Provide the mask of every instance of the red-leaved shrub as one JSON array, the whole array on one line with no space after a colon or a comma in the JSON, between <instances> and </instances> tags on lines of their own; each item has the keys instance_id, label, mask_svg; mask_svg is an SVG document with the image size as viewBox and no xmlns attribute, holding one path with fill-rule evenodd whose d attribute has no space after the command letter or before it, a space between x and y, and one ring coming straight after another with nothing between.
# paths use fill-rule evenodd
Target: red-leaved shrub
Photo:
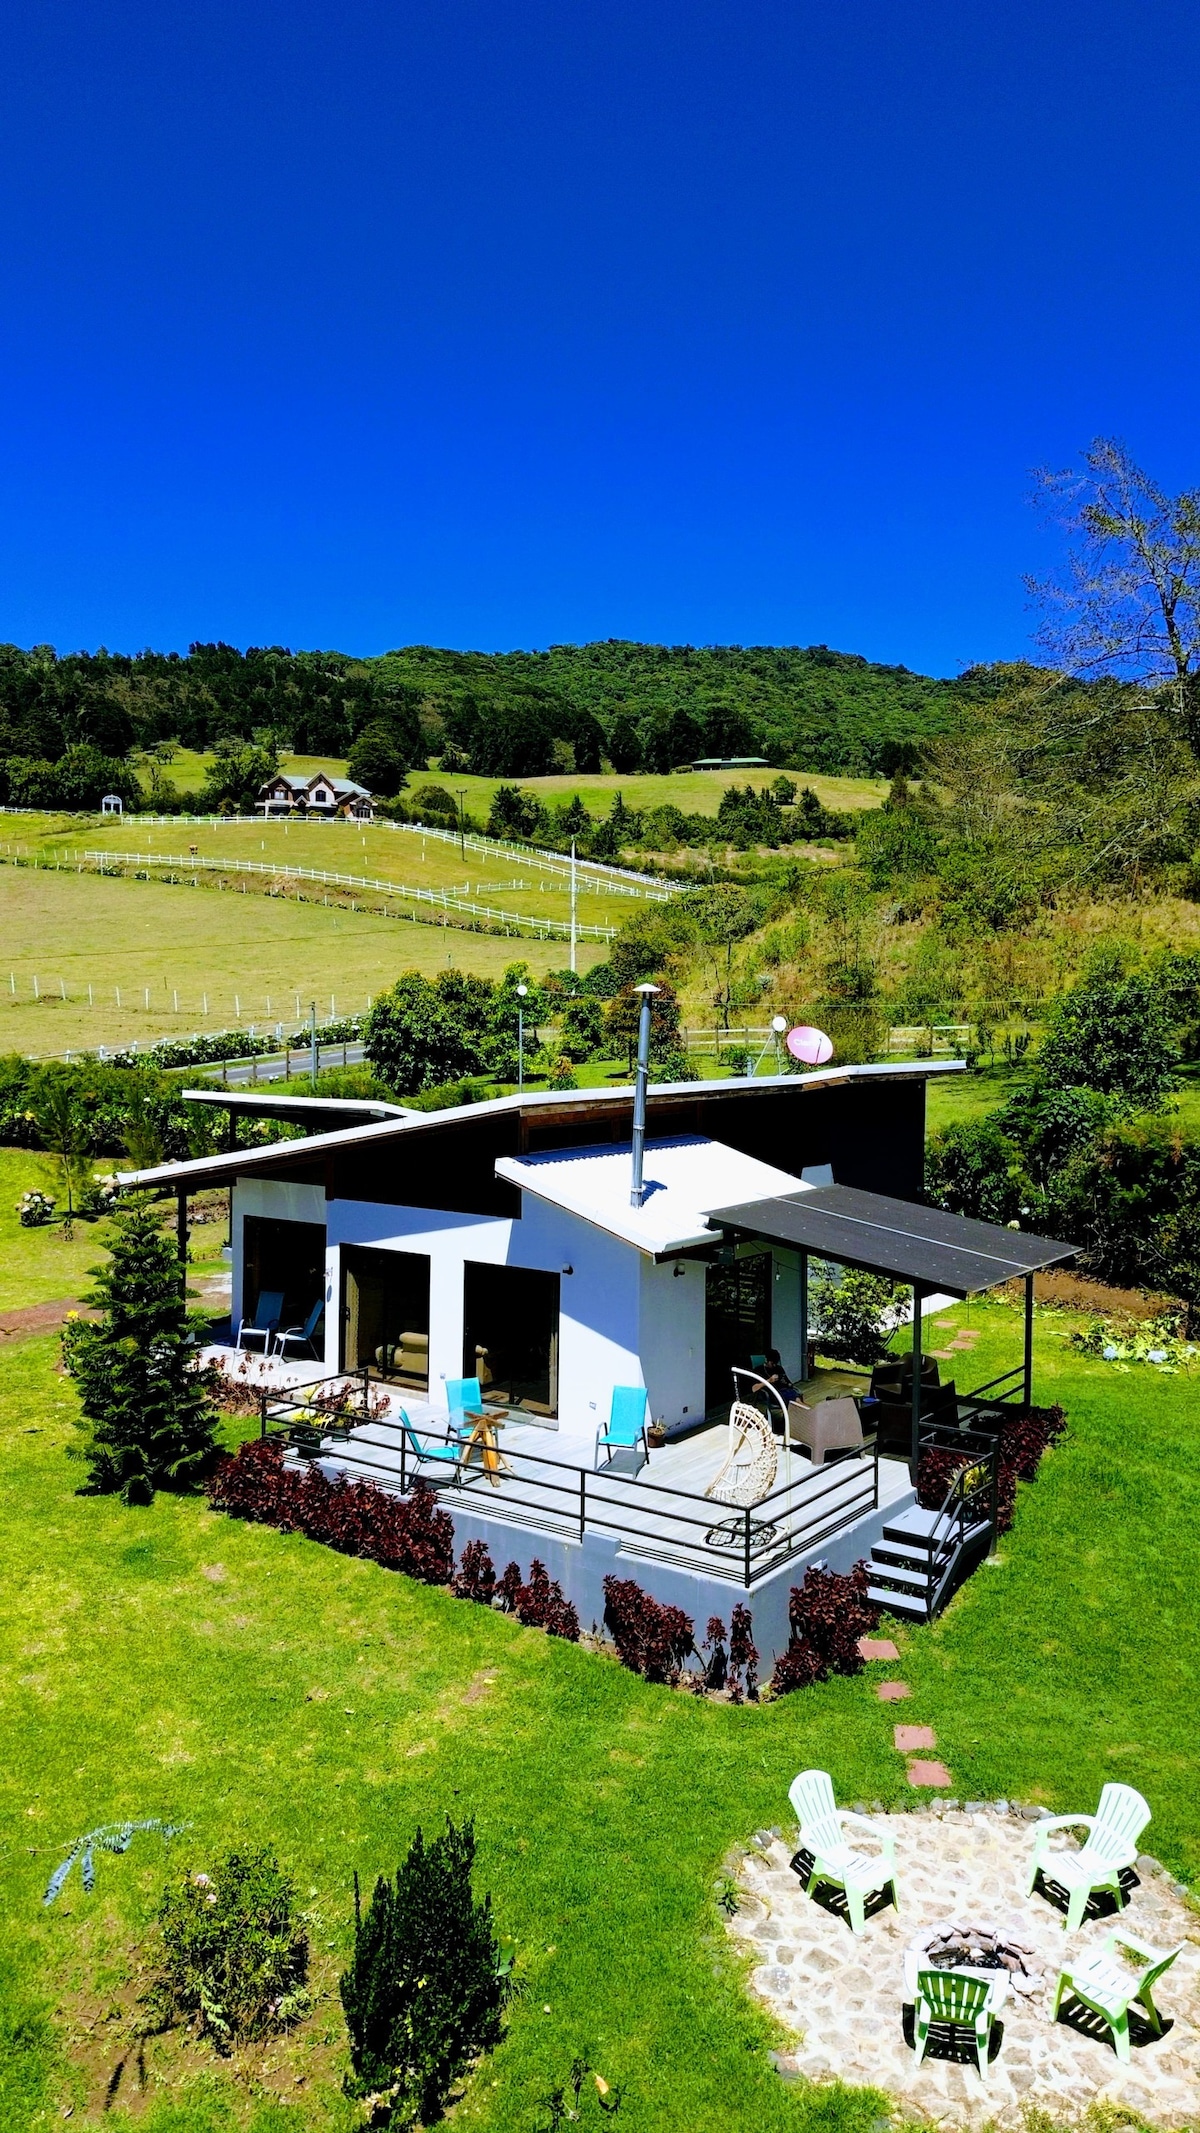
<instances>
[{"instance_id":1,"label":"red-leaved shrub","mask_svg":"<svg viewBox=\"0 0 1200 2133\"><path fill-rule=\"evenodd\" d=\"M467 1543L463 1549L457 1570L451 1582L451 1590L457 1596L487 1606L491 1606L496 1586L496 1573L488 1548L484 1542L476 1540Z\"/></svg>"},{"instance_id":2,"label":"red-leaved shrub","mask_svg":"<svg viewBox=\"0 0 1200 2133\"><path fill-rule=\"evenodd\" d=\"M692 1620L679 1608L658 1602L632 1580L621 1580L609 1575L604 1578L605 1617L622 1663L650 1681L677 1683L684 1659L694 1650Z\"/></svg>"},{"instance_id":3,"label":"red-leaved shrub","mask_svg":"<svg viewBox=\"0 0 1200 2133\"><path fill-rule=\"evenodd\" d=\"M505 1612L515 1612L524 1586L519 1564L511 1560L495 1586L495 1599Z\"/></svg>"},{"instance_id":4,"label":"red-leaved shrub","mask_svg":"<svg viewBox=\"0 0 1200 2133\"><path fill-rule=\"evenodd\" d=\"M777 1696L810 1686L827 1678L827 1670L814 1648L806 1643L793 1643L776 1662L770 1686L772 1694Z\"/></svg>"},{"instance_id":5,"label":"red-leaved shrub","mask_svg":"<svg viewBox=\"0 0 1200 2133\"><path fill-rule=\"evenodd\" d=\"M1003 1414L997 1434L997 1528L1001 1534L1010 1530L1014 1519L1017 1481L1034 1481L1043 1452L1063 1434L1067 1423L1063 1408L1058 1405ZM958 1473L977 1463L967 1455L948 1446L929 1446L922 1452L918 1475L918 1502L926 1508L940 1509Z\"/></svg>"},{"instance_id":6,"label":"red-leaved shrub","mask_svg":"<svg viewBox=\"0 0 1200 2133\"><path fill-rule=\"evenodd\" d=\"M865 1664L858 1650L858 1639L879 1624L879 1610L867 1600L868 1570L861 1560L848 1575L808 1568L802 1586L792 1588L789 1602L790 1646L775 1667L771 1687L776 1695L826 1679L831 1674L856 1675Z\"/></svg>"},{"instance_id":7,"label":"red-leaved shrub","mask_svg":"<svg viewBox=\"0 0 1200 2133\"><path fill-rule=\"evenodd\" d=\"M757 1667L759 1654L752 1638L752 1616L749 1608L739 1603L732 1609L729 1648L729 1669L731 1700L737 1703L741 1702L744 1694L751 1701L757 1701Z\"/></svg>"},{"instance_id":8,"label":"red-leaved shrub","mask_svg":"<svg viewBox=\"0 0 1200 2133\"><path fill-rule=\"evenodd\" d=\"M577 1613L573 1605L565 1597L558 1582L550 1580L544 1565L536 1558L531 1561L529 1581L521 1586L516 1596L515 1611L522 1625L537 1627L569 1641L578 1641L580 1631Z\"/></svg>"},{"instance_id":9,"label":"red-leaved shrub","mask_svg":"<svg viewBox=\"0 0 1200 2133\"><path fill-rule=\"evenodd\" d=\"M427 1484L417 1480L405 1500L368 1483L331 1479L317 1466L285 1467L282 1441L272 1437L244 1444L235 1456L222 1461L209 1486L209 1499L215 1509L285 1531L295 1531L343 1553L368 1559L429 1584L445 1584L453 1574L453 1524Z\"/></svg>"}]
</instances>

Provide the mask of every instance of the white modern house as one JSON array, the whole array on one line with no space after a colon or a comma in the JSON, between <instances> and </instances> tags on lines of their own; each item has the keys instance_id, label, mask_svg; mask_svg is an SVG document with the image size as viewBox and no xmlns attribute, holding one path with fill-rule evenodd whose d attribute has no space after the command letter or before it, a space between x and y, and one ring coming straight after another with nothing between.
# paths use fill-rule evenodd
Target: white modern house
<instances>
[{"instance_id":1,"label":"white modern house","mask_svg":"<svg viewBox=\"0 0 1200 2133\"><path fill-rule=\"evenodd\" d=\"M749 1589L767 1637L785 1643L786 1591L812 1559L848 1568L915 1499L910 1464L869 1446L822 1468L781 1440L774 1492L732 1514L704 1493L727 1457L733 1373L775 1348L796 1385L808 1378L807 1281L810 1255L886 1270L945 1297L992 1286L1067 1257L1071 1248L934 1213L921 1205L926 1079L955 1066L920 1062L651 1088L647 1096L640 1204L634 1203L633 1094L629 1088L515 1096L446 1111L362 1117L350 1105L334 1130L139 1173L134 1183L176 1195L184 1224L188 1193L224 1185L231 1193L233 1303L224 1361L273 1393L301 1379L350 1380L351 1429L317 1447L332 1468L407 1489L416 1470L441 1482L461 1539L486 1538L497 1561L539 1554L589 1617L599 1619L599 1579L615 1565L698 1615L737 1582ZM478 1378L504 1466L421 1469L401 1411L424 1442L449 1439L447 1380ZM617 1387L642 1387L665 1441L634 1460L608 1465L596 1447ZM276 1298L279 1327L303 1326L323 1304L309 1353L269 1363L234 1348L240 1321L258 1315L262 1297ZM296 1097L205 1097L324 1128L331 1110Z\"/></svg>"}]
</instances>

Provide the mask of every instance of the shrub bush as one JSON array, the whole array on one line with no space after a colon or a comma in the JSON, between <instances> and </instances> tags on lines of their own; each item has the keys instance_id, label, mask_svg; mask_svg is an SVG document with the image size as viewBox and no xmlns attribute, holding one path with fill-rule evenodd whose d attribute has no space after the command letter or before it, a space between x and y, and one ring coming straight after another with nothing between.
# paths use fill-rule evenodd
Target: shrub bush
<instances>
[{"instance_id":1,"label":"shrub bush","mask_svg":"<svg viewBox=\"0 0 1200 2133\"><path fill-rule=\"evenodd\" d=\"M495 1569L487 1545L480 1540L466 1543L459 1561L459 1567L451 1581L451 1590L457 1596L487 1606L492 1604L497 1581Z\"/></svg>"},{"instance_id":2,"label":"shrub bush","mask_svg":"<svg viewBox=\"0 0 1200 2133\"><path fill-rule=\"evenodd\" d=\"M997 1529L1001 1534L1010 1530L1014 1521L1017 1480L1034 1481L1043 1452L1066 1430L1066 1416L1060 1405L1004 1415L997 1436ZM925 1508L940 1509L957 1474L976 1462L950 1447L929 1446L922 1453L918 1474L918 1502Z\"/></svg>"},{"instance_id":3,"label":"shrub bush","mask_svg":"<svg viewBox=\"0 0 1200 2133\"><path fill-rule=\"evenodd\" d=\"M792 1588L789 1603L790 1646L776 1665L770 1686L774 1696L827 1679L830 1674L855 1675L865 1664L858 1650L858 1639L879 1624L879 1610L867 1600L868 1574L866 1563L861 1561L846 1575L809 1568L801 1586Z\"/></svg>"},{"instance_id":4,"label":"shrub bush","mask_svg":"<svg viewBox=\"0 0 1200 2133\"><path fill-rule=\"evenodd\" d=\"M453 1570L453 1524L427 1483L416 1480L406 1501L370 1483L330 1479L316 1465L301 1469L283 1466L283 1444L276 1436L242 1445L235 1457L223 1459L209 1488L211 1506L230 1515L299 1533L349 1555L358 1556L432 1585L449 1583Z\"/></svg>"},{"instance_id":5,"label":"shrub bush","mask_svg":"<svg viewBox=\"0 0 1200 2133\"><path fill-rule=\"evenodd\" d=\"M810 1287L810 1301L818 1351L831 1357L866 1366L886 1356L903 1304L910 1293L885 1277L854 1269L834 1269L826 1262L815 1262Z\"/></svg>"},{"instance_id":6,"label":"shrub bush","mask_svg":"<svg viewBox=\"0 0 1200 2133\"><path fill-rule=\"evenodd\" d=\"M604 1578L605 1618L622 1663L651 1682L677 1683L685 1658L694 1651L694 1623L681 1609L656 1601L632 1580L622 1580L610 1575Z\"/></svg>"},{"instance_id":7,"label":"shrub bush","mask_svg":"<svg viewBox=\"0 0 1200 2133\"><path fill-rule=\"evenodd\" d=\"M515 1598L515 1612L522 1625L542 1628L550 1634L578 1642L580 1630L576 1609L563 1595L559 1582L550 1580L544 1565L536 1558L531 1561L529 1581L520 1587Z\"/></svg>"},{"instance_id":8,"label":"shrub bush","mask_svg":"<svg viewBox=\"0 0 1200 2133\"><path fill-rule=\"evenodd\" d=\"M294 1887L269 1850L232 1854L212 1874L194 1873L177 1886L165 1889L158 1914L160 1950L147 2002L159 2019L186 2018L227 2052L238 2040L256 2038L285 2027L308 2013L310 2002L305 1988L309 1945L294 1913Z\"/></svg>"},{"instance_id":9,"label":"shrub bush","mask_svg":"<svg viewBox=\"0 0 1200 2133\"><path fill-rule=\"evenodd\" d=\"M742 1702L743 1694L751 1701L757 1701L757 1676L758 1652L752 1637L752 1612L743 1604L737 1603L732 1610L730 1630L728 1667L731 1694L733 1702Z\"/></svg>"},{"instance_id":10,"label":"shrub bush","mask_svg":"<svg viewBox=\"0 0 1200 2133\"><path fill-rule=\"evenodd\" d=\"M340 1982L355 2078L347 2087L358 2097L374 2097L395 2125L430 2124L441 2116L453 2086L476 2056L500 2042L509 1983L492 1928L490 1897L475 1901L471 1880L475 1849L473 1821L458 1829L448 1819L445 1833L426 1846L419 1828L393 1883L380 1876L364 1918L355 1877L355 1945L352 1965Z\"/></svg>"}]
</instances>

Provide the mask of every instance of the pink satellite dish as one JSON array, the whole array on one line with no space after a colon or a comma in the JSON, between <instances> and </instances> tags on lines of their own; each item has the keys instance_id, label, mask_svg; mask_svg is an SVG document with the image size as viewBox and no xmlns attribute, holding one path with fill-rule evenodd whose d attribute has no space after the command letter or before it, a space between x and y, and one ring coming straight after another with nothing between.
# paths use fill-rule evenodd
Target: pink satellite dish
<instances>
[{"instance_id":1,"label":"pink satellite dish","mask_svg":"<svg viewBox=\"0 0 1200 2133\"><path fill-rule=\"evenodd\" d=\"M819 1029L809 1026L800 1026L789 1030L785 1040L786 1046L791 1056L799 1062L813 1067L824 1065L833 1057L834 1048L831 1039Z\"/></svg>"}]
</instances>

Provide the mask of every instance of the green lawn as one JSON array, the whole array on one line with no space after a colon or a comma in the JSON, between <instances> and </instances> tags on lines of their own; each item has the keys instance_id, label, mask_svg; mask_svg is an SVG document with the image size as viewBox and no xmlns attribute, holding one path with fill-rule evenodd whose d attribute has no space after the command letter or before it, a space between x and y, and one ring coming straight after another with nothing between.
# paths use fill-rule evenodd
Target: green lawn
<instances>
[{"instance_id":1,"label":"green lawn","mask_svg":"<svg viewBox=\"0 0 1200 2133\"><path fill-rule=\"evenodd\" d=\"M319 1014L361 1012L369 998L412 968L430 977L450 963L495 979L513 961L526 960L537 974L565 965L569 952L565 942L499 937L308 902L166 884L0 866L0 921L9 951L0 973L0 1050L40 1056L237 1026L292 1025L315 996ZM602 951L590 942L579 946L579 967L586 970Z\"/></svg>"},{"instance_id":2,"label":"green lawn","mask_svg":"<svg viewBox=\"0 0 1200 2133\"><path fill-rule=\"evenodd\" d=\"M477 1816L482 1874L527 1988L512 2010L509 2035L457 2114L497 2133L532 2133L536 2104L580 2051L628 2091L627 2120L635 2132L870 2133L878 2098L784 2090L768 2067L769 2028L744 1995L712 1898L723 1855L762 1824L787 1820L786 1784L807 1763L830 1768L842 1797L901 1801L907 1782L869 1675L811 1690L772 1707L731 1709L646 1687L611 1663L301 1539L221 1519L198 1501L160 1498L148 1512L74 1495L72 1389L56 1370L57 1343L38 1338L0 1356L0 1541L5 1567L0 1663L0 1810L5 1830L0 1961L8 1964L9 2031L0 2030L0 2125L47 2127L68 2105L90 2123L118 2064L127 2061L107 2122L119 2126L135 2072L126 2034L141 1949L165 1868L157 1839L140 1838L127 1858L101 1860L94 1897L74 1883L51 1911L39 1904L47 1876L74 1837L104 1820L157 1815L190 1825L173 1850L173 1871L210 1865L235 1843L269 1840L294 1872L310 1913L319 2008L291 2042L224 2069L175 2039L147 2045L151 2107L136 2122L159 2133L254 2125L257 2133L301 2133L351 2122L337 2089L344 2060L335 1978L349 1951L350 1877L389 1868L419 1820L429 1829L447 1812ZM1064 1343L1065 1318L1038 1319L1039 1392L1068 1406L1072 1432L1021 1496L1016 1529L932 1631L899 1631L912 1719L933 1724L960 1796L1017 1796L1088 1808L1108 1775L1138 1783L1156 1810L1150 1845L1180 1873L1200 1878L1200 1800L1194 1746L1199 1604L1191 1569L1200 1499L1192 1383L1080 1359ZM1017 1313L993 1304L969 1313L981 1337L965 1374L976 1383L1011 1361L1020 1339ZM52 1238L29 1236L26 1301L59 1265ZM968 1318L965 1307L936 1322L933 1345ZM14 1218L0 1210L0 1248L9 1245Z\"/></svg>"},{"instance_id":3,"label":"green lawn","mask_svg":"<svg viewBox=\"0 0 1200 2133\"><path fill-rule=\"evenodd\" d=\"M608 814L614 793L619 790L630 807L641 809L672 803L684 811L715 815L722 795L731 783L767 785L780 773L774 771L720 772L679 771L660 775L564 773L513 780L414 770L407 781L411 790L423 783L439 783L457 795L463 791L467 813L484 820L499 784L517 782L550 804L578 794L592 814ZM815 773L788 773L799 786L811 786L826 807L842 810L882 804L888 789L887 780L836 777ZM198 793L212 757L181 748L162 771L182 795ZM304 757L285 754L280 759L282 770L308 776L323 768L336 776L346 776L346 762L324 757ZM144 783L148 780L149 762L138 765Z\"/></svg>"}]
</instances>

